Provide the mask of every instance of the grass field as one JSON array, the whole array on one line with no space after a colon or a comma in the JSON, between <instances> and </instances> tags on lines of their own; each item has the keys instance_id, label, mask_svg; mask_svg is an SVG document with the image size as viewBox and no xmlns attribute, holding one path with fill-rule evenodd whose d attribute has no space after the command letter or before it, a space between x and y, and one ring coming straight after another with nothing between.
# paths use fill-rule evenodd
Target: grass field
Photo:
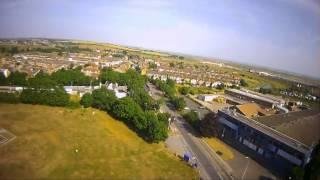
<instances>
[{"instance_id":1,"label":"grass field","mask_svg":"<svg viewBox=\"0 0 320 180\"><path fill-rule=\"evenodd\" d=\"M234 158L234 154L232 152L223 142L216 138L203 138L214 151L216 152L220 151L218 152L223 153L219 156L224 160L232 160Z\"/></svg>"},{"instance_id":2,"label":"grass field","mask_svg":"<svg viewBox=\"0 0 320 180\"><path fill-rule=\"evenodd\" d=\"M223 93L223 90L215 89L217 88L203 87L195 87L188 85L186 85L176 84L176 92L179 92L179 88L180 88L185 86L190 88L190 93L191 91L195 93L193 94L216 94Z\"/></svg>"},{"instance_id":3,"label":"grass field","mask_svg":"<svg viewBox=\"0 0 320 180\"><path fill-rule=\"evenodd\" d=\"M279 89L286 89L291 87L290 83L286 82L280 80L272 79L265 77L254 74L247 72L241 72L241 78L245 80L248 84L248 88L253 90L256 88L258 88L266 84L268 84L272 86L272 88Z\"/></svg>"},{"instance_id":4,"label":"grass field","mask_svg":"<svg viewBox=\"0 0 320 180\"><path fill-rule=\"evenodd\" d=\"M14 134L17 138L7 144L0 146L0 179L13 179L17 178L30 179L40 179L44 178L61 179L158 179L197 179L198 175L196 172L167 151L163 144L148 144L140 138L132 131L127 128L122 122L115 120L103 112L93 109L71 109L33 105L27 105L19 104L15 105L7 104L0 104L0 127L4 128Z\"/></svg>"}]
</instances>

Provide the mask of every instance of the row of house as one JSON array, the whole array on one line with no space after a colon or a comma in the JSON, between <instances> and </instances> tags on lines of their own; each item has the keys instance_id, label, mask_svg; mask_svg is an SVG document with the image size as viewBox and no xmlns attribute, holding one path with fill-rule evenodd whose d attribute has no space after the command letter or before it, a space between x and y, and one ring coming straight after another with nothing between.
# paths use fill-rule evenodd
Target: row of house
<instances>
[{"instance_id":1,"label":"row of house","mask_svg":"<svg viewBox=\"0 0 320 180\"><path fill-rule=\"evenodd\" d=\"M123 98L127 96L127 86L120 86L116 83L107 83L105 84L101 84L97 86L64 86L64 90L67 91L65 92L71 95L78 95L81 97L86 93L92 93L93 90L99 89L104 86L105 87L109 90L113 91L114 92L116 97L119 98ZM12 93L17 92L21 93L23 91L24 87L18 86L0 86L0 92L7 92Z\"/></svg>"},{"instance_id":2,"label":"row of house","mask_svg":"<svg viewBox=\"0 0 320 180\"><path fill-rule=\"evenodd\" d=\"M236 80L230 80L232 81L225 80L217 81L213 79L197 79L197 77L180 76L176 76L172 74L164 73L152 72L148 72L147 75L150 78L154 79L158 79L162 81L167 81L165 80L170 79L174 81L178 84L190 84L194 86L200 86L211 87L215 88L223 84L225 86L230 87L234 85L238 86L239 84L240 83Z\"/></svg>"}]
</instances>

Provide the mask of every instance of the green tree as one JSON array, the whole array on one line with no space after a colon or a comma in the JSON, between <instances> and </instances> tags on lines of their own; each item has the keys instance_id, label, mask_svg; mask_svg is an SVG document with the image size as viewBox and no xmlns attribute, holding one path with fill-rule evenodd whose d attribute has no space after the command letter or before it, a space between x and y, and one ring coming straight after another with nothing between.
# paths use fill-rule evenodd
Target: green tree
<instances>
[{"instance_id":1,"label":"green tree","mask_svg":"<svg viewBox=\"0 0 320 180\"><path fill-rule=\"evenodd\" d=\"M66 86L71 85L80 85L78 86L85 85L91 85L89 84L93 81L92 80L90 77L86 76L82 73L80 68L75 68L77 69L71 69L67 70L63 69L57 71L53 73L52 72L51 78L55 81L60 85Z\"/></svg>"},{"instance_id":2,"label":"green tree","mask_svg":"<svg viewBox=\"0 0 320 180\"><path fill-rule=\"evenodd\" d=\"M265 94L270 94L271 93L273 89L271 85L267 84L262 85L259 89L259 92Z\"/></svg>"},{"instance_id":3,"label":"green tree","mask_svg":"<svg viewBox=\"0 0 320 180\"><path fill-rule=\"evenodd\" d=\"M172 98L171 102L178 111L182 110L186 107L186 103L184 99L185 98L179 97L176 97Z\"/></svg>"},{"instance_id":4,"label":"green tree","mask_svg":"<svg viewBox=\"0 0 320 180\"><path fill-rule=\"evenodd\" d=\"M66 106L69 102L69 95L65 92L63 88L47 89L36 89L26 88L28 89L24 89L21 94L20 97L21 102L29 104L42 104L52 106Z\"/></svg>"},{"instance_id":5,"label":"green tree","mask_svg":"<svg viewBox=\"0 0 320 180\"><path fill-rule=\"evenodd\" d=\"M298 167L294 167L292 170L292 176L294 180L303 180L304 178L304 172L303 168Z\"/></svg>"},{"instance_id":6,"label":"green tree","mask_svg":"<svg viewBox=\"0 0 320 180\"><path fill-rule=\"evenodd\" d=\"M149 63L149 68L152 69L156 69L157 67L158 66L154 63Z\"/></svg>"},{"instance_id":7,"label":"green tree","mask_svg":"<svg viewBox=\"0 0 320 180\"><path fill-rule=\"evenodd\" d=\"M218 132L219 124L217 114L213 112L209 112L211 113L206 114L204 118L200 121L199 129L202 135L206 137L216 137L218 136Z\"/></svg>"},{"instance_id":8,"label":"green tree","mask_svg":"<svg viewBox=\"0 0 320 180\"><path fill-rule=\"evenodd\" d=\"M248 86L247 82L243 79L240 79L240 85L244 87L247 87Z\"/></svg>"},{"instance_id":9,"label":"green tree","mask_svg":"<svg viewBox=\"0 0 320 180\"><path fill-rule=\"evenodd\" d=\"M56 81L52 80L50 76L47 74L41 71L34 77L29 79L28 78L28 83L29 87L35 88L39 88L48 89L56 87L57 85Z\"/></svg>"},{"instance_id":10,"label":"green tree","mask_svg":"<svg viewBox=\"0 0 320 180\"><path fill-rule=\"evenodd\" d=\"M200 120L197 113L198 112L192 111L189 112L184 114L183 116L191 126L192 126L196 129L199 130L199 126Z\"/></svg>"},{"instance_id":11,"label":"green tree","mask_svg":"<svg viewBox=\"0 0 320 180\"><path fill-rule=\"evenodd\" d=\"M140 106L136 103L135 103L133 99L129 97L125 97L117 101L113 107L113 113L117 118L121 119L135 129L139 131L146 129L147 123L142 110Z\"/></svg>"},{"instance_id":12,"label":"green tree","mask_svg":"<svg viewBox=\"0 0 320 180\"><path fill-rule=\"evenodd\" d=\"M85 93L82 97L80 101L80 104L84 106L86 108L90 107L91 105L92 107L93 102L93 98L90 93Z\"/></svg>"},{"instance_id":13,"label":"green tree","mask_svg":"<svg viewBox=\"0 0 320 180\"><path fill-rule=\"evenodd\" d=\"M104 110L109 112L110 111L111 111L114 104L116 100L116 97L113 91L107 90L106 88L102 88L100 89L94 90L92 93L93 103L92 101L92 106L96 108Z\"/></svg>"},{"instance_id":14,"label":"green tree","mask_svg":"<svg viewBox=\"0 0 320 180\"><path fill-rule=\"evenodd\" d=\"M187 95L190 91L190 87L182 86L184 87L180 87L179 90L179 92L184 95Z\"/></svg>"},{"instance_id":15,"label":"green tree","mask_svg":"<svg viewBox=\"0 0 320 180\"><path fill-rule=\"evenodd\" d=\"M0 73L0 85L7 85L8 81L7 83L7 78L5 77L3 73Z\"/></svg>"},{"instance_id":16,"label":"green tree","mask_svg":"<svg viewBox=\"0 0 320 180\"><path fill-rule=\"evenodd\" d=\"M110 68L105 68L107 69L103 69L100 75L100 78L102 82L103 83L107 82L106 81L110 83L114 83L118 82L120 77L119 73L114 71Z\"/></svg>"},{"instance_id":17,"label":"green tree","mask_svg":"<svg viewBox=\"0 0 320 180\"><path fill-rule=\"evenodd\" d=\"M158 120L157 117L154 112L146 112L145 115L146 120L147 118L148 125L145 132L146 132L147 136L150 141L158 143L159 141L163 141L164 140L168 137L168 133L167 126L164 122Z\"/></svg>"},{"instance_id":18,"label":"green tree","mask_svg":"<svg viewBox=\"0 0 320 180\"><path fill-rule=\"evenodd\" d=\"M10 74L7 80L8 84L9 85L22 86L26 86L28 84L26 79L27 75L28 74L24 73L16 71L17 72L14 72L10 73Z\"/></svg>"},{"instance_id":19,"label":"green tree","mask_svg":"<svg viewBox=\"0 0 320 180\"><path fill-rule=\"evenodd\" d=\"M165 123L168 127L168 121L170 117L170 114L168 113L159 113L158 112L157 117L159 121Z\"/></svg>"},{"instance_id":20,"label":"green tree","mask_svg":"<svg viewBox=\"0 0 320 180\"><path fill-rule=\"evenodd\" d=\"M19 102L19 98L18 94L12 93L0 92L0 102L8 103L12 103L14 104Z\"/></svg>"},{"instance_id":21,"label":"green tree","mask_svg":"<svg viewBox=\"0 0 320 180\"><path fill-rule=\"evenodd\" d=\"M17 47L15 46L16 47L12 47L10 51L10 54L13 55L19 53L19 51Z\"/></svg>"}]
</instances>

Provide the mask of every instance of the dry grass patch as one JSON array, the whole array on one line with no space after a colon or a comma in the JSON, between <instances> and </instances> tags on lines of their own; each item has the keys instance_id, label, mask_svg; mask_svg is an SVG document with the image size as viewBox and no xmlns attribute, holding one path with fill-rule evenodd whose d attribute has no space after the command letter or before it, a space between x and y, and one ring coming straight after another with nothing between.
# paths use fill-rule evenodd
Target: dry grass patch
<instances>
[{"instance_id":1,"label":"dry grass patch","mask_svg":"<svg viewBox=\"0 0 320 180\"><path fill-rule=\"evenodd\" d=\"M27 105L19 104L15 105L5 104L0 104L0 127L5 128L17 136L15 140L0 148L0 179L16 178L37 179L47 178L62 179L91 179L95 178L106 179L197 179L198 175L195 171L181 162L167 151L163 144L148 144L125 126L122 122L115 120L104 112L93 109L71 109L33 105Z\"/></svg>"},{"instance_id":2,"label":"dry grass patch","mask_svg":"<svg viewBox=\"0 0 320 180\"><path fill-rule=\"evenodd\" d=\"M204 139L213 150L218 153L223 160L232 160L234 158L234 154L232 152L223 142L216 138L204 138Z\"/></svg>"}]
</instances>

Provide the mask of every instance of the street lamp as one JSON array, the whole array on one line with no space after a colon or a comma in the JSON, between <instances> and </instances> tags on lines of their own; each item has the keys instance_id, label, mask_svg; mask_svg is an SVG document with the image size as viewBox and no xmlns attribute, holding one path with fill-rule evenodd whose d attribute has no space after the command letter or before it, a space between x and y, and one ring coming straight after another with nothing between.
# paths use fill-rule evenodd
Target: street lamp
<instances>
[{"instance_id":1,"label":"street lamp","mask_svg":"<svg viewBox=\"0 0 320 180\"><path fill-rule=\"evenodd\" d=\"M246 172L248 168L250 160L248 156L244 157L247 159L247 163L246 168L245 168L241 178L241 180L243 180L246 174Z\"/></svg>"}]
</instances>

